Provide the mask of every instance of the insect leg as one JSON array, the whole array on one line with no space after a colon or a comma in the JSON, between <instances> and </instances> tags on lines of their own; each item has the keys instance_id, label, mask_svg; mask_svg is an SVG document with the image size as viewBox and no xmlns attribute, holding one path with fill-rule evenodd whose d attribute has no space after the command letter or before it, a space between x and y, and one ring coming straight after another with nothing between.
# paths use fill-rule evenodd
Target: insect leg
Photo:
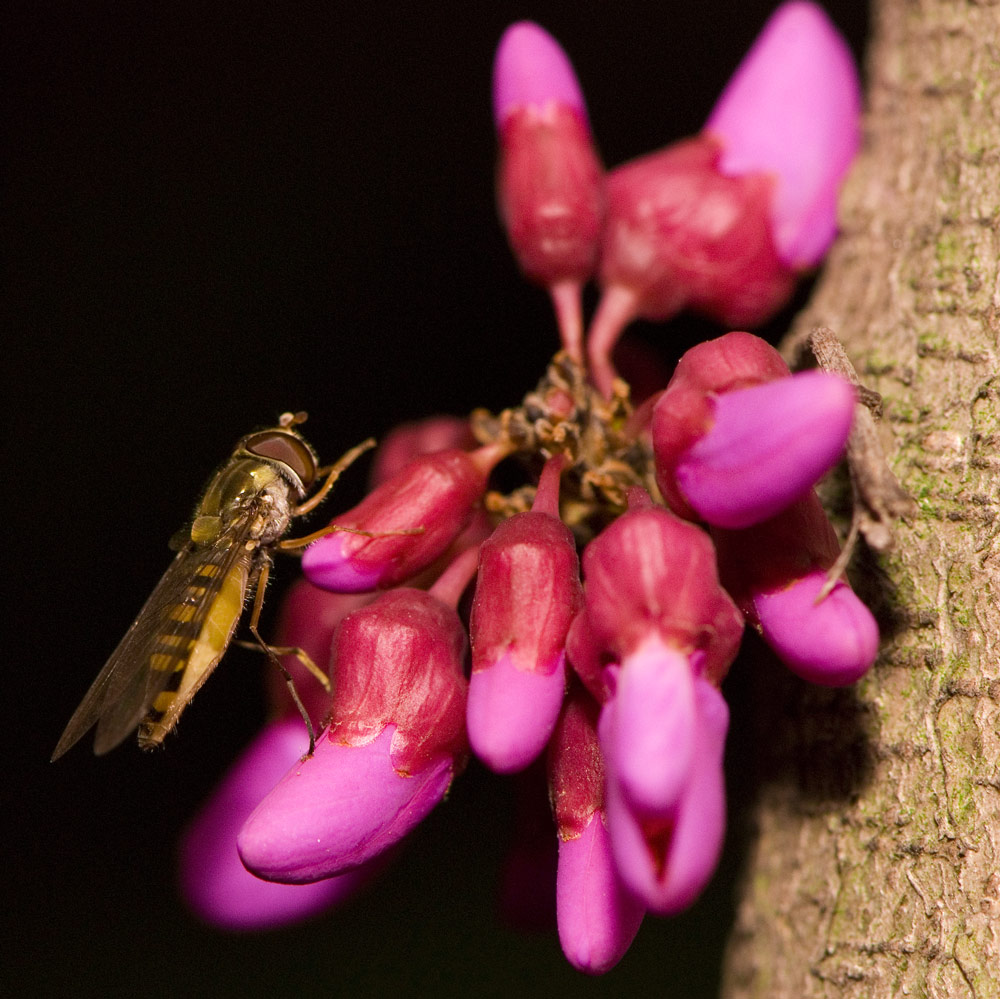
<instances>
[{"instance_id":1,"label":"insect leg","mask_svg":"<svg viewBox=\"0 0 1000 999\"><path fill-rule=\"evenodd\" d=\"M358 529L332 524L299 538L283 539L274 544L277 549L284 551L293 551L306 546L316 540L329 534L340 531L362 535L368 537L379 537L384 535ZM400 533L420 533L413 531L405 531Z\"/></svg>"},{"instance_id":2,"label":"insect leg","mask_svg":"<svg viewBox=\"0 0 1000 999\"><path fill-rule=\"evenodd\" d=\"M371 538L378 538L398 536L419 535L424 533L425 528L421 527L416 528L374 532L335 524L331 524L303 537L292 539L284 539L276 543L275 547L283 551L293 551L304 547L321 538L338 531L356 534Z\"/></svg>"},{"instance_id":3,"label":"insect leg","mask_svg":"<svg viewBox=\"0 0 1000 999\"><path fill-rule=\"evenodd\" d=\"M293 678L277 656L276 649L266 643L260 635L258 628L263 601L265 587L270 570L270 559L265 557L261 561L256 583L253 607L248 627L259 648L266 653L282 674L294 703L305 723L309 738L308 758L312 756L315 750L315 734L310 717L298 694ZM309 664L317 673L321 672L309 659ZM329 690L329 683L324 676L325 689Z\"/></svg>"},{"instance_id":4,"label":"insect leg","mask_svg":"<svg viewBox=\"0 0 1000 999\"><path fill-rule=\"evenodd\" d=\"M268 643L264 643L268 652L278 656L293 655L301 664L320 684L327 693L331 692L332 688L328 677L315 663L305 650L298 646L278 646ZM239 640L232 643L240 647L256 651L261 651L260 644L256 641L247 641Z\"/></svg>"},{"instance_id":5,"label":"insect leg","mask_svg":"<svg viewBox=\"0 0 1000 999\"><path fill-rule=\"evenodd\" d=\"M373 438L370 438L346 452L329 470L326 480L317 492L306 501L294 508L293 515L298 516L309 512L319 505L332 488L341 474L361 455L375 446L376 442ZM320 469L320 474L326 473L327 469Z\"/></svg>"},{"instance_id":6,"label":"insect leg","mask_svg":"<svg viewBox=\"0 0 1000 999\"><path fill-rule=\"evenodd\" d=\"M331 685L328 677L315 663L305 650L297 646L277 646L269 644L267 646L269 652L277 656L292 655L301 663L320 684L327 693L331 692Z\"/></svg>"}]
</instances>

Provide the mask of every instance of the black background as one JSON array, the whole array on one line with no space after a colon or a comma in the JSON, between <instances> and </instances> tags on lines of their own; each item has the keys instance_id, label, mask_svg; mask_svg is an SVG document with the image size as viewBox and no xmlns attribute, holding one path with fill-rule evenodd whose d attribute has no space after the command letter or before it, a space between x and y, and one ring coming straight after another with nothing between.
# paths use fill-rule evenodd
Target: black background
<instances>
[{"instance_id":1,"label":"black background","mask_svg":"<svg viewBox=\"0 0 1000 999\"><path fill-rule=\"evenodd\" d=\"M74 707L170 559L164 543L187 515L203 481L241 434L291 408L310 411L307 435L326 459L406 418L512 404L536 381L556 345L547 298L518 277L494 214L490 65L497 38L510 20L534 17L562 41L577 66L604 161L610 166L699 130L720 87L774 5L766 2L515 4L155 4L35 3L6 5L0 96L5 131L3 352L9 403L4 444L6 525L2 739L4 957L0 961L0 992L87 996L466 994L603 994L714 995L741 844L736 835L720 874L691 912L673 921L648 918L629 956L605 980L586 980L564 963L554 934L524 935L502 926L493 908L508 828L509 786L474 767L415 837L401 861L357 902L314 923L262 936L228 936L199 926L174 892L173 851L178 831L264 717L260 660L236 650L216 673L163 753L146 756L129 744L98 760L84 744L53 766L47 758ZM672 360L693 340L721 331L687 319L638 331ZM827 7L859 51L865 31L863 4L842 0ZM363 469L347 475L327 510L341 509L362 494ZM747 792L737 764L731 778L737 807Z\"/></svg>"}]
</instances>

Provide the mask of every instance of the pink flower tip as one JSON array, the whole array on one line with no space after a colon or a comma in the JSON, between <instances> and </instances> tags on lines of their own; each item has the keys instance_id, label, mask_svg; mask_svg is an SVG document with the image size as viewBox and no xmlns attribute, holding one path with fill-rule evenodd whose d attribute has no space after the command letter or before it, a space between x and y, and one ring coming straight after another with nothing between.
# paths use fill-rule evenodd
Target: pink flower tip
<instances>
[{"instance_id":1,"label":"pink flower tip","mask_svg":"<svg viewBox=\"0 0 1000 999\"><path fill-rule=\"evenodd\" d=\"M349 746L332 741L327 732L318 741L314 755L295 764L248 818L237 838L238 851L246 868L263 879L291 884L302 884L345 873L373 860L402 839L442 800L452 780L454 761L450 755L436 754L422 770L410 776L397 772L392 763L392 743L397 727L389 725L370 743Z\"/></svg>"},{"instance_id":2,"label":"pink flower tip","mask_svg":"<svg viewBox=\"0 0 1000 999\"><path fill-rule=\"evenodd\" d=\"M468 684L467 725L470 745L478 757L497 773L512 773L523 769L536 759L545 747L557 721L565 690L565 656L561 654L555 668L547 672L521 669L511 654L500 657L492 666L472 673Z\"/></svg>"},{"instance_id":3,"label":"pink flower tip","mask_svg":"<svg viewBox=\"0 0 1000 999\"><path fill-rule=\"evenodd\" d=\"M725 797L722 759L729 712L720 693L707 680L696 680L696 723L691 765L682 795L672 808L651 813L635 808L626 798L615 770L609 763L607 785L607 821L617 871L633 895L651 910L665 915L679 912L694 901L710 880L721 852L725 826Z\"/></svg>"},{"instance_id":4,"label":"pink flower tip","mask_svg":"<svg viewBox=\"0 0 1000 999\"><path fill-rule=\"evenodd\" d=\"M821 372L804 372L794 376L723 394L711 400L714 421L709 430L682 455L674 470L677 486L694 511L707 523L728 528L744 528L778 514L803 494L838 461L850 432L855 403L855 391L843 378Z\"/></svg>"},{"instance_id":5,"label":"pink flower tip","mask_svg":"<svg viewBox=\"0 0 1000 999\"><path fill-rule=\"evenodd\" d=\"M755 594L753 600L764 638L788 667L808 681L829 686L848 685L860 679L872 666L877 656L879 640L878 627L870 611L845 582L839 581L824 599L817 603L816 599L827 580L826 570L818 568L784 588Z\"/></svg>"},{"instance_id":6,"label":"pink flower tip","mask_svg":"<svg viewBox=\"0 0 1000 999\"><path fill-rule=\"evenodd\" d=\"M686 785L690 771L696 721L694 676L689 659L653 634L625 659L618 673L613 697L603 707L599 728L601 748L609 768L613 768L623 794L631 807L650 812L668 809L675 805Z\"/></svg>"},{"instance_id":7,"label":"pink flower tip","mask_svg":"<svg viewBox=\"0 0 1000 999\"><path fill-rule=\"evenodd\" d=\"M595 811L579 837L560 840L557 876L557 923L560 942L565 956L576 969L589 974L602 974L614 967L626 952L638 930L645 912L645 906L630 895L617 875L612 858L610 840L600 811Z\"/></svg>"},{"instance_id":8,"label":"pink flower tip","mask_svg":"<svg viewBox=\"0 0 1000 999\"><path fill-rule=\"evenodd\" d=\"M861 98L858 73L847 44L821 8L803 0L793 0L777 8L732 77L706 123L705 131L721 141L723 150L719 168L730 177L762 172L775 178L775 190L771 209L774 241L782 261L793 268L808 268L820 262L836 232L836 200L845 175L859 147Z\"/></svg>"},{"instance_id":9,"label":"pink flower tip","mask_svg":"<svg viewBox=\"0 0 1000 999\"><path fill-rule=\"evenodd\" d=\"M304 575L313 584L327 590L339 593L361 593L375 590L388 567L361 564L352 558L351 543L345 544L345 538L350 537L346 532L329 534L310 545L303 554L301 562Z\"/></svg>"},{"instance_id":10,"label":"pink flower tip","mask_svg":"<svg viewBox=\"0 0 1000 999\"><path fill-rule=\"evenodd\" d=\"M504 32L495 55L493 78L493 100L494 116L498 127L511 110L530 106L540 111L549 103L563 104L575 110L586 121L586 110L583 96L570 61L555 39L537 24L529 21L521 21L513 24Z\"/></svg>"},{"instance_id":11,"label":"pink flower tip","mask_svg":"<svg viewBox=\"0 0 1000 999\"><path fill-rule=\"evenodd\" d=\"M362 869L309 885L285 885L263 881L249 873L240 861L236 846L238 831L263 796L277 783L288 767L306 751L308 740L300 718L268 724L232 767L185 832L180 845L180 884L184 897L199 918L222 929L246 931L278 927L306 919L347 898L369 879L369 871Z\"/></svg>"}]
</instances>

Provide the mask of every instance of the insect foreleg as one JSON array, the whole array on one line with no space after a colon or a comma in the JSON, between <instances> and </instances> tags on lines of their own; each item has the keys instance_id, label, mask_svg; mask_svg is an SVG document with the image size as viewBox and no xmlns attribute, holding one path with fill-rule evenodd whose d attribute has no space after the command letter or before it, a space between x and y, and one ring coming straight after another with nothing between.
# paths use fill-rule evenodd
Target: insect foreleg
<instances>
[{"instance_id":1,"label":"insect foreleg","mask_svg":"<svg viewBox=\"0 0 1000 999\"><path fill-rule=\"evenodd\" d=\"M340 531L362 535L368 537L380 537L386 535L379 533L375 533L364 530L332 524L299 538L289 539L283 539L275 544L276 549L283 551L294 551L332 533ZM422 528L414 531L404 531L391 533L422 533Z\"/></svg>"},{"instance_id":2,"label":"insect foreleg","mask_svg":"<svg viewBox=\"0 0 1000 999\"><path fill-rule=\"evenodd\" d=\"M376 442L373 438L370 438L346 452L329 470L327 477L320 489L310 498L293 509L293 516L299 516L309 512L321 503L332 488L341 474L361 455L375 446ZM327 474L327 468L319 469L319 474Z\"/></svg>"},{"instance_id":3,"label":"insect foreleg","mask_svg":"<svg viewBox=\"0 0 1000 999\"><path fill-rule=\"evenodd\" d=\"M424 527L374 532L340 525L332 524L300 538L285 539L276 543L275 547L282 551L295 551L306 546L319 539L335 532L345 532L360 535L371 538L418 535L422 534L426 531Z\"/></svg>"}]
</instances>

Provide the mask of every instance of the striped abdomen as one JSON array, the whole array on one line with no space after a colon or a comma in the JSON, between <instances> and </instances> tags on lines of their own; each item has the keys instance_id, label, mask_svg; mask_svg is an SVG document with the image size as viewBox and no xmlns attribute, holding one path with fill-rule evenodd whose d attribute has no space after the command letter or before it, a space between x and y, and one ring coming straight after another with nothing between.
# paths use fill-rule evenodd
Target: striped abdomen
<instances>
[{"instance_id":1,"label":"striped abdomen","mask_svg":"<svg viewBox=\"0 0 1000 999\"><path fill-rule=\"evenodd\" d=\"M181 713L226 651L242 613L251 558L248 553L226 569L216 561L200 564L188 584L181 599L168 608L150 655L150 674L155 676L170 672L165 686L154 700L138 731L138 743L144 750L158 746L175 725Z\"/></svg>"}]
</instances>

